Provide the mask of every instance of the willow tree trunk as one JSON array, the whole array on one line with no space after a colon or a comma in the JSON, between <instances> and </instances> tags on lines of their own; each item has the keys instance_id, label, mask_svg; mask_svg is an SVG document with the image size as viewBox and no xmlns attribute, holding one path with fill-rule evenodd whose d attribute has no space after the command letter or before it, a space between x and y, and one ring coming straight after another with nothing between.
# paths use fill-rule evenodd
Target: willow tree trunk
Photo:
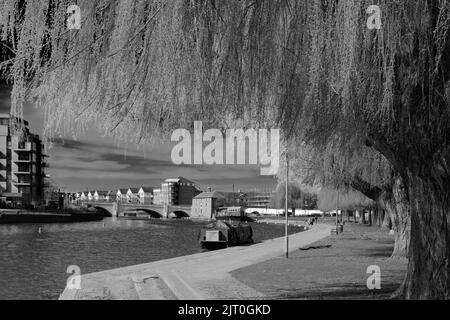
<instances>
[{"instance_id":1,"label":"willow tree trunk","mask_svg":"<svg viewBox=\"0 0 450 320\"><path fill-rule=\"evenodd\" d=\"M378 227L380 227L381 223L380 225L380 219L379 219L380 217L379 212L380 214L378 207L375 207L373 211L373 217L372 215L373 221L373 223Z\"/></svg>"},{"instance_id":2,"label":"willow tree trunk","mask_svg":"<svg viewBox=\"0 0 450 320\"><path fill-rule=\"evenodd\" d=\"M379 207L377 207L378 216L377 225L377 226L381 228L382 226L384 216L383 212L385 212Z\"/></svg>"},{"instance_id":3,"label":"willow tree trunk","mask_svg":"<svg viewBox=\"0 0 450 320\"><path fill-rule=\"evenodd\" d=\"M444 179L439 176L433 180L430 176L426 180L417 176L409 176L408 186L411 203L411 238L410 257L406 279L403 286L405 298L410 299L450 299L450 233L448 224L450 212L450 192L448 188L449 178Z\"/></svg>"},{"instance_id":4,"label":"willow tree trunk","mask_svg":"<svg viewBox=\"0 0 450 320\"><path fill-rule=\"evenodd\" d=\"M364 211L362 210L357 210L358 214L358 221L360 224L364 224L365 222L364 215Z\"/></svg>"},{"instance_id":5,"label":"willow tree trunk","mask_svg":"<svg viewBox=\"0 0 450 320\"><path fill-rule=\"evenodd\" d=\"M381 226L383 230L390 230L391 228L391 219L389 213L385 210L383 210L383 217L382 224Z\"/></svg>"},{"instance_id":6,"label":"willow tree trunk","mask_svg":"<svg viewBox=\"0 0 450 320\"><path fill-rule=\"evenodd\" d=\"M408 196L408 191L400 178L397 178L394 183L391 189L387 190L382 194L381 201L386 211L386 215L390 218L395 237L394 249L391 258L400 258L404 259L408 258L409 247L410 243L411 226L410 207Z\"/></svg>"}]
</instances>

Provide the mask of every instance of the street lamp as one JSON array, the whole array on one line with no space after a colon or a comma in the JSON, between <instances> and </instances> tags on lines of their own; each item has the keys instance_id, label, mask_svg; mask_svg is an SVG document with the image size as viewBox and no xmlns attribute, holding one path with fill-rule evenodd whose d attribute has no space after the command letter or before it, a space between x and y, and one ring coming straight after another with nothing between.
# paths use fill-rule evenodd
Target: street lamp
<instances>
[{"instance_id":1,"label":"street lamp","mask_svg":"<svg viewBox=\"0 0 450 320\"><path fill-rule=\"evenodd\" d=\"M338 216L339 200L339 191L337 188L336 206L336 234L340 233L339 232L338 229L338 225L339 221Z\"/></svg>"},{"instance_id":2,"label":"street lamp","mask_svg":"<svg viewBox=\"0 0 450 320\"><path fill-rule=\"evenodd\" d=\"M286 176L285 195L285 250L286 258L290 257L289 256L288 252L289 246L288 227L288 221L289 223L288 214L288 187L289 167L289 158L287 150L286 153Z\"/></svg>"}]
</instances>

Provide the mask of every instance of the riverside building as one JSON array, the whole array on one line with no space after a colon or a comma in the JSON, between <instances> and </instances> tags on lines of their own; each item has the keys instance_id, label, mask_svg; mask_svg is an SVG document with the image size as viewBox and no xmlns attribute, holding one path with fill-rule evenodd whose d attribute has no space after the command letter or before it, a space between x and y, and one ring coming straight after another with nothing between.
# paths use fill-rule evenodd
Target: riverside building
<instances>
[{"instance_id":1,"label":"riverside building","mask_svg":"<svg viewBox=\"0 0 450 320\"><path fill-rule=\"evenodd\" d=\"M47 165L44 161L44 146L38 135L31 133L28 127L28 122L22 119L17 118L13 118L8 114L0 114L0 202L7 203L16 206L24 206L37 205L41 203L43 199L44 181L45 176L44 169Z\"/></svg>"},{"instance_id":2,"label":"riverside building","mask_svg":"<svg viewBox=\"0 0 450 320\"><path fill-rule=\"evenodd\" d=\"M171 179L166 179L161 185L161 189L154 190L154 203L162 205L192 205L192 199L196 196L201 193L201 191L194 182L191 181L182 177Z\"/></svg>"}]
</instances>

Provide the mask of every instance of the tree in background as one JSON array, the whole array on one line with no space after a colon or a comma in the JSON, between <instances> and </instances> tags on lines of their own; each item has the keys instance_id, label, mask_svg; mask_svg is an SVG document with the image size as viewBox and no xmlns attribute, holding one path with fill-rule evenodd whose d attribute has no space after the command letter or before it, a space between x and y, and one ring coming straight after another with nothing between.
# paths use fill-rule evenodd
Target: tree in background
<instances>
[{"instance_id":1,"label":"tree in background","mask_svg":"<svg viewBox=\"0 0 450 320\"><path fill-rule=\"evenodd\" d=\"M43 201L46 206L52 202L57 202L59 196L58 192L59 188L54 180L49 177L44 178L43 191Z\"/></svg>"},{"instance_id":2,"label":"tree in background","mask_svg":"<svg viewBox=\"0 0 450 320\"><path fill-rule=\"evenodd\" d=\"M363 144L354 143L348 144L342 144L339 140L335 139L322 148L313 148L303 145L298 145L294 143L287 144L291 161L291 174L293 178L305 184L316 186L321 190L338 190L343 194L351 193L351 190L356 190L372 201L376 206L381 208L381 223L383 228L389 230L392 222L392 227L395 233L395 243L391 258L405 259L408 257L410 240L410 223L409 204L401 178L395 171L384 156ZM278 177L283 180L285 173L285 163L282 162ZM336 198L336 192L332 191L328 198ZM337 205L334 199L333 211ZM377 210L375 210L377 216L375 220L379 220Z\"/></svg>"},{"instance_id":3,"label":"tree in background","mask_svg":"<svg viewBox=\"0 0 450 320\"><path fill-rule=\"evenodd\" d=\"M297 183L292 183L292 182L288 184L288 207L294 209L312 210L317 208L317 199L315 195L302 190L301 186ZM274 193L271 198L270 205L273 208L279 208L277 209L285 208L285 183L279 183Z\"/></svg>"},{"instance_id":4,"label":"tree in background","mask_svg":"<svg viewBox=\"0 0 450 320\"><path fill-rule=\"evenodd\" d=\"M338 194L338 191L333 189L328 188L324 188L319 191L317 196L318 202L318 209L324 212L335 211L336 207L337 200L338 200L339 204L339 210L350 210L348 211L358 210L362 208L367 208L375 206L374 202L359 192L351 191L344 192L339 190L339 199L337 199Z\"/></svg>"}]
</instances>

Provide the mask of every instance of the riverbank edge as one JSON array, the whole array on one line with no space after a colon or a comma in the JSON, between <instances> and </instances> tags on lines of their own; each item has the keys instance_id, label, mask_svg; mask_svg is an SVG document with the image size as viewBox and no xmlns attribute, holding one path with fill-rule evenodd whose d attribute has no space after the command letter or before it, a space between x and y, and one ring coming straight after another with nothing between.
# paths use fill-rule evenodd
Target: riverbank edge
<instances>
[{"instance_id":1,"label":"riverbank edge","mask_svg":"<svg viewBox=\"0 0 450 320\"><path fill-rule=\"evenodd\" d=\"M0 209L0 225L29 224L46 224L67 223L90 222L103 220L104 216L103 214L96 212L63 210L55 212L35 211L16 209Z\"/></svg>"},{"instance_id":2,"label":"riverbank edge","mask_svg":"<svg viewBox=\"0 0 450 320\"><path fill-rule=\"evenodd\" d=\"M66 288L60 296L59 300L137 299L164 299L161 289L145 282L149 279L160 279L163 283L173 294L178 300L219 299L254 298L263 298L264 295L234 279L229 272L275 258L284 254L285 242L285 237L280 237L249 246L233 247L221 250L200 253L161 260L149 263L102 271L81 276L81 287L77 289ZM295 251L302 247L323 239L330 235L331 225L322 224L289 236L289 252ZM235 282L226 293L213 287L226 279L226 283ZM305 225L298 221L290 221L289 225L296 226ZM266 220L263 222L278 224L281 222Z\"/></svg>"}]
</instances>

